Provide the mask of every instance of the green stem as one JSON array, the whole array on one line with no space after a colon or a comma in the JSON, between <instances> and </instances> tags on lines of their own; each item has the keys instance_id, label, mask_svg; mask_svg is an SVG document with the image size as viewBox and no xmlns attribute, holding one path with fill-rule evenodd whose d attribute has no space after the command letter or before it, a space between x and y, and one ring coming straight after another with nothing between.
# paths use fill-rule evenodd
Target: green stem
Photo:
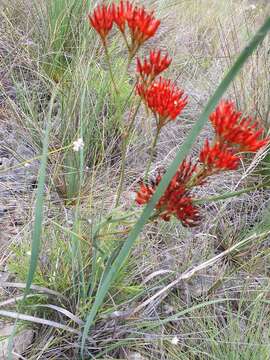
<instances>
[{"instance_id":1,"label":"green stem","mask_svg":"<svg viewBox=\"0 0 270 360\"><path fill-rule=\"evenodd\" d=\"M149 173L155 151L156 146L158 139L161 128L159 127L157 127L157 130L151 146L150 158L149 159L145 173L144 177L144 181L147 180Z\"/></svg>"},{"instance_id":2,"label":"green stem","mask_svg":"<svg viewBox=\"0 0 270 360\"><path fill-rule=\"evenodd\" d=\"M124 41L129 53L130 53L130 46L127 39L125 32L121 32L123 37Z\"/></svg>"},{"instance_id":3,"label":"green stem","mask_svg":"<svg viewBox=\"0 0 270 360\"><path fill-rule=\"evenodd\" d=\"M110 57L106 43L104 41L103 45L105 50L106 59L108 64L110 76L112 81L113 85L116 95L119 95L119 91L116 85L115 80L113 74L110 58Z\"/></svg>"},{"instance_id":4,"label":"green stem","mask_svg":"<svg viewBox=\"0 0 270 360\"><path fill-rule=\"evenodd\" d=\"M235 192L228 192L220 195L214 196L208 198L204 198L198 199L193 200L193 203L198 205L203 204L207 202L213 202L226 199L240 195L246 193L253 191L255 191L262 188L270 188L270 185L269 185L262 184L255 187L254 186L245 188Z\"/></svg>"},{"instance_id":5,"label":"green stem","mask_svg":"<svg viewBox=\"0 0 270 360\"><path fill-rule=\"evenodd\" d=\"M129 142L130 135L134 124L135 119L141 104L141 99L140 99L137 105L130 122L128 127L123 136L122 147L122 154L121 167L120 178L118 187L117 191L116 202L115 206L117 207L119 204L120 199L122 192L125 170L126 160L127 150Z\"/></svg>"}]
</instances>

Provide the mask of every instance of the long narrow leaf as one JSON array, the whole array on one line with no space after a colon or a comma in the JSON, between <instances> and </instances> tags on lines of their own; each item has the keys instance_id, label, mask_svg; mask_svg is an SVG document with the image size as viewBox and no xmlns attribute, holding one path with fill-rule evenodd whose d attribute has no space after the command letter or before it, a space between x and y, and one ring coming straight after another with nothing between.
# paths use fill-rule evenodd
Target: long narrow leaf
<instances>
[{"instance_id":1,"label":"long narrow leaf","mask_svg":"<svg viewBox=\"0 0 270 360\"><path fill-rule=\"evenodd\" d=\"M43 144L43 149L38 177L37 195L34 216L35 214L33 228L31 250L31 254L29 267L26 284L25 292L25 296L29 293L31 285L33 281L37 265L41 242L42 226L43 217L44 195L47 162L48 156L48 147L50 128L51 118L53 105L56 93L54 93L51 98L50 103L45 132Z\"/></svg>"},{"instance_id":2,"label":"long narrow leaf","mask_svg":"<svg viewBox=\"0 0 270 360\"><path fill-rule=\"evenodd\" d=\"M248 187L237 191L229 192L224 193L216 196L213 196L206 198L195 199L193 202L195 204L201 204L223 200L238 196L246 193L253 192L257 190L262 188L265 189L269 188L270 186L263 183L264 184L262 184L255 186Z\"/></svg>"},{"instance_id":3,"label":"long narrow leaf","mask_svg":"<svg viewBox=\"0 0 270 360\"><path fill-rule=\"evenodd\" d=\"M247 47L243 50L207 104L195 125L192 128L186 139L162 179L156 191L148 204L144 209L142 214L130 233L119 254L112 265L110 270L100 286L96 295L95 301L87 317L81 344L81 356L83 357L84 346L90 328L93 323L97 313L118 271L126 260L129 253L135 241L150 217L155 206L165 191L180 164L189 152L195 142L195 140L206 123L210 114L214 109L218 103L218 102L240 70L249 57L262 41L270 29L270 17L268 17L263 25L258 31L249 43Z\"/></svg>"}]
</instances>

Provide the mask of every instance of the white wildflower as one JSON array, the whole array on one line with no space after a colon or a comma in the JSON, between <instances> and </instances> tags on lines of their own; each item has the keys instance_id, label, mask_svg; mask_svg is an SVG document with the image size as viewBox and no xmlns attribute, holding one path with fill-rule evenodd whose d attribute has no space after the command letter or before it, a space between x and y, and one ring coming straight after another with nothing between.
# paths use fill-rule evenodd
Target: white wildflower
<instances>
[{"instance_id":1,"label":"white wildflower","mask_svg":"<svg viewBox=\"0 0 270 360\"><path fill-rule=\"evenodd\" d=\"M132 192L134 191L130 192L130 199L134 201L135 201L137 193L136 195L136 192Z\"/></svg>"},{"instance_id":2,"label":"white wildflower","mask_svg":"<svg viewBox=\"0 0 270 360\"><path fill-rule=\"evenodd\" d=\"M179 343L179 340L177 336L174 336L171 340L171 344L176 345Z\"/></svg>"},{"instance_id":3,"label":"white wildflower","mask_svg":"<svg viewBox=\"0 0 270 360\"><path fill-rule=\"evenodd\" d=\"M253 10L257 9L256 8L256 5L254 4L250 4L252 5L249 5L248 9Z\"/></svg>"},{"instance_id":4,"label":"white wildflower","mask_svg":"<svg viewBox=\"0 0 270 360\"><path fill-rule=\"evenodd\" d=\"M128 359L129 360L145 360L145 359L140 353L136 352L133 352L129 354Z\"/></svg>"},{"instance_id":5,"label":"white wildflower","mask_svg":"<svg viewBox=\"0 0 270 360\"><path fill-rule=\"evenodd\" d=\"M30 167L30 163L26 162L24 165L25 169L26 168Z\"/></svg>"},{"instance_id":6,"label":"white wildflower","mask_svg":"<svg viewBox=\"0 0 270 360\"><path fill-rule=\"evenodd\" d=\"M73 142L73 151L77 152L82 149L83 149L84 145L83 139L82 138L78 138L77 140Z\"/></svg>"}]
</instances>

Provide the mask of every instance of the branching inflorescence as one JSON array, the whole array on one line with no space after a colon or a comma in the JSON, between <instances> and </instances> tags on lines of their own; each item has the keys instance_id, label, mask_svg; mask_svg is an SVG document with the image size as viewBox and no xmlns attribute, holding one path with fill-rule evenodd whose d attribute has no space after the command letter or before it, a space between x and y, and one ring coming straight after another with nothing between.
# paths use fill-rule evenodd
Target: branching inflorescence
<instances>
[{"instance_id":1,"label":"branching inflorescence","mask_svg":"<svg viewBox=\"0 0 270 360\"><path fill-rule=\"evenodd\" d=\"M176 216L184 225L189 227L197 225L200 218L198 208L192 202L191 190L195 187L204 184L209 176L228 170L236 170L239 165L241 156L240 151L244 151L255 152L264 146L269 142L269 138L260 138L263 132L262 128L258 127L258 123L253 122L251 118L241 118L241 113L236 111L234 102L222 102L210 116L210 120L214 126L215 134L215 138L211 146L207 139L199 155L199 160L193 165L185 160L180 166L177 173L170 183L165 193L156 206L156 216L160 216L164 220L168 221L172 215ZM150 200L153 193L161 178L159 173L155 181L149 185L142 183L136 197L137 204L145 204Z\"/></svg>"},{"instance_id":2,"label":"branching inflorescence","mask_svg":"<svg viewBox=\"0 0 270 360\"><path fill-rule=\"evenodd\" d=\"M141 46L149 39L154 36L161 22L153 17L153 12L146 11L144 7L135 6L128 1L121 0L118 5L114 4L107 6L105 5L97 6L92 15L88 15L91 26L98 32L101 37L104 45L106 43L106 39L108 34L111 29L113 24L117 26L123 36L128 48L130 59L134 57ZM127 34L128 30L130 34Z\"/></svg>"},{"instance_id":3,"label":"branching inflorescence","mask_svg":"<svg viewBox=\"0 0 270 360\"><path fill-rule=\"evenodd\" d=\"M171 57L170 59L168 52L164 55L161 54L161 50L151 50L148 58L144 58L143 62L140 58L137 58L137 71L140 76L141 79L143 84L146 85L152 82L156 77L157 76L164 71L169 67L172 61Z\"/></svg>"},{"instance_id":4,"label":"branching inflorescence","mask_svg":"<svg viewBox=\"0 0 270 360\"><path fill-rule=\"evenodd\" d=\"M159 79L154 81L148 86L143 83L137 83L137 92L142 98L146 104L149 109L151 109L157 120L157 129L160 130L164 126L170 121L176 119L176 118L187 104L187 96L184 95L184 91L179 89L169 80L160 77Z\"/></svg>"},{"instance_id":5,"label":"branching inflorescence","mask_svg":"<svg viewBox=\"0 0 270 360\"><path fill-rule=\"evenodd\" d=\"M253 121L252 117L243 117L241 112L237 111L235 104L231 101L222 101L212 113L209 118L214 130L215 135L213 141L206 140L199 154L198 161L184 160L175 174L164 194L155 206L156 212L152 218L159 217L168 222L173 215L180 220L184 226L190 227L195 226L200 222L199 208L194 204L192 189L197 186L201 186L206 182L208 177L226 171L237 169L244 152L256 152L269 143L269 138L263 138L264 131L257 121ZM156 120L156 136L152 148L156 146L158 135L163 127L177 118L188 103L188 99L183 90L178 88L172 81L160 76L170 65L172 61L168 53L162 53L160 49L150 50L149 55L143 59L137 58L136 63L137 78L136 83L136 92L148 109L153 113ZM129 55L129 62L131 61L145 42L155 35L160 25L160 21L155 18L153 12L146 11L144 7L135 6L128 1L122 0L117 4L98 6L89 17L90 24L99 34L106 51L107 47L107 37L113 26L115 24L123 36ZM136 203L140 205L148 204L162 178L160 171L155 179L147 183L141 180L139 189L136 194ZM149 166L146 173L148 175Z\"/></svg>"}]
</instances>

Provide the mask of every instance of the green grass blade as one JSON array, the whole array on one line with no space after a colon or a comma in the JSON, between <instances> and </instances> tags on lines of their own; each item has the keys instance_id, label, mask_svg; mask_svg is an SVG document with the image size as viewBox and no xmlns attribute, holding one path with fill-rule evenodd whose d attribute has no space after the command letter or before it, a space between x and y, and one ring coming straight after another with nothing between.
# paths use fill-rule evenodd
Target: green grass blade
<instances>
[{"instance_id":1,"label":"green grass blade","mask_svg":"<svg viewBox=\"0 0 270 360\"><path fill-rule=\"evenodd\" d=\"M263 25L254 36L245 49L241 53L227 74L218 87L206 106L195 125L194 125L180 149L162 179L156 191L152 197L150 202L144 209L139 219L131 231L121 250L99 288L93 305L87 317L81 343L81 354L83 358L84 345L90 328L93 323L97 313L118 271L124 263L135 241L150 217L154 209L155 205L161 197L165 191L180 164L188 154L200 132L206 123L210 114L215 108L218 102L251 54L255 50L265 37L270 28L270 17L268 17Z\"/></svg>"},{"instance_id":2,"label":"green grass blade","mask_svg":"<svg viewBox=\"0 0 270 360\"><path fill-rule=\"evenodd\" d=\"M193 202L193 203L198 205L206 203L215 202L227 199L241 195L246 193L253 192L261 188L266 189L270 187L270 185L260 184L260 185L248 187L234 192L227 192L219 195L206 198L195 199Z\"/></svg>"},{"instance_id":3,"label":"green grass blade","mask_svg":"<svg viewBox=\"0 0 270 360\"><path fill-rule=\"evenodd\" d=\"M30 290L31 285L33 281L37 265L41 242L42 226L43 217L44 195L47 162L48 156L48 148L50 128L51 118L53 105L55 97L55 92L51 98L45 131L43 144L43 148L38 178L37 195L34 215L35 215L32 235L31 254L29 267L25 290L24 297L27 295Z\"/></svg>"}]
</instances>

